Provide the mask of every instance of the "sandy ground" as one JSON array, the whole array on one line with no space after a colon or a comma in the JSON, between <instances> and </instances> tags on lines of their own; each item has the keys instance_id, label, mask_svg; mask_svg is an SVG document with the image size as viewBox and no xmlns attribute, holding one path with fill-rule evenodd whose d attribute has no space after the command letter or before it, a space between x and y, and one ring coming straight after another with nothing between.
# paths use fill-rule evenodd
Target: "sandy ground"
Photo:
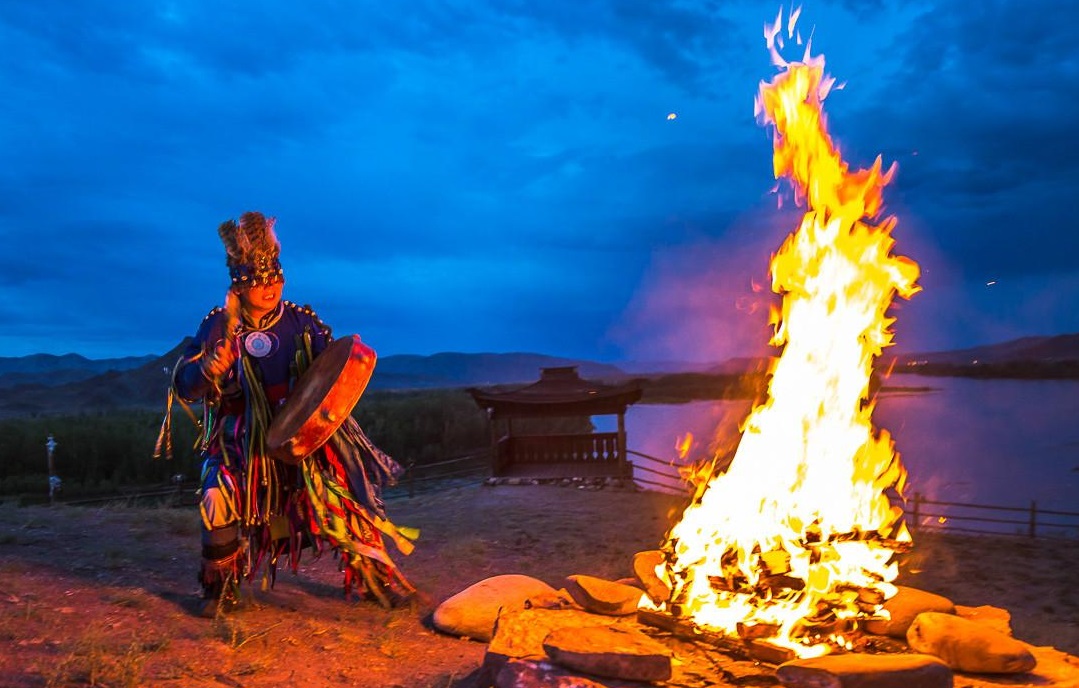
<instances>
[{"instance_id":1,"label":"sandy ground","mask_svg":"<svg viewBox=\"0 0 1079 688\"><path fill-rule=\"evenodd\" d=\"M304 562L299 576L282 571L273 590L248 589L249 610L209 621L196 615L200 602L194 577L199 551L195 510L0 506L0 686L269 686L472 687L486 645L443 635L429 627L430 613L439 601L488 576L509 573L529 574L560 588L565 575L581 573L614 579L629 575L632 554L658 545L680 510L682 500L668 495L611 489L593 491L557 486L471 486L391 500L388 513L395 522L422 529L415 553L397 559L423 595L412 607L388 611L372 603L343 600L335 559ZM948 596L960 605L995 605L1011 612L1017 638L1079 655L1079 542L930 534L916 535L915 550L903 561L901 582Z\"/></svg>"}]
</instances>

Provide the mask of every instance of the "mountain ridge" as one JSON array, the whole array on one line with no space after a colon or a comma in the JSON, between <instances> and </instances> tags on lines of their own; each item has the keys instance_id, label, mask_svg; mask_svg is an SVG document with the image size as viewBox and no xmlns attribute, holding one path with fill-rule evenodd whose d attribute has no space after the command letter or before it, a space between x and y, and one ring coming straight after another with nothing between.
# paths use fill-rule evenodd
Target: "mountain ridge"
<instances>
[{"instance_id":1,"label":"mountain ridge","mask_svg":"<svg viewBox=\"0 0 1079 688\"><path fill-rule=\"evenodd\" d=\"M93 360L72 353L64 356L37 354L20 358L0 358L0 416L97 412L125 408L164 409L171 369L189 339L185 339L165 355ZM681 372L722 375L763 372L763 358L737 357L714 365L688 363L679 371L672 361L664 362L661 370L648 371L630 363L631 373L619 365L526 352L496 353L442 352L430 355L396 354L380 358L368 388L372 390L410 390L526 384L537 380L543 367L577 366L582 377L617 382L631 377L658 376ZM879 364L895 363L896 369L911 372L926 364L965 367L1032 361L1047 364L1079 361L1079 333L1062 335L1025 337L1000 343L958 350L884 356Z\"/></svg>"},{"instance_id":2,"label":"mountain ridge","mask_svg":"<svg viewBox=\"0 0 1079 688\"><path fill-rule=\"evenodd\" d=\"M12 359L3 359L9 372L0 374L0 418L40 414L53 415L127 409L164 409L171 377L171 369L190 339L186 338L163 356L105 360L107 364L75 355L56 357L70 364L84 364L82 369L48 369L35 373L25 370L13 370ZM429 356L413 355L392 355L379 359L368 390L410 390L529 383L538 380L542 367L577 366L582 377L599 379L624 379L628 374L611 364L531 353L505 353L471 354L445 352ZM103 372L96 372L103 365L109 368Z\"/></svg>"}]
</instances>

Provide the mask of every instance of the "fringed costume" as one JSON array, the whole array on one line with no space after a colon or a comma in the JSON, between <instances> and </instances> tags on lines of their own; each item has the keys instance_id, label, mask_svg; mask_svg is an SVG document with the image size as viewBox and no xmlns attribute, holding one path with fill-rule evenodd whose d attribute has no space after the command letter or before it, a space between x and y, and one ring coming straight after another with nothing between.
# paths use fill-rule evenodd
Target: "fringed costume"
<instances>
[{"instance_id":1,"label":"fringed costume","mask_svg":"<svg viewBox=\"0 0 1079 688\"><path fill-rule=\"evenodd\" d=\"M173 393L186 404L203 400L201 448L204 456L201 505L203 563L198 577L208 598L221 597L236 581L264 576L271 586L282 557L295 572L303 549L311 546L316 556L329 549L341 557L346 595L353 591L392 607L415 592L388 554L383 540L389 537L403 554L411 552L412 542L387 519L380 493L382 485L396 481L402 467L372 444L350 416L325 445L295 466L270 458L264 445L271 420L287 399L297 379L332 340L331 330L307 307L284 301L255 324L224 307L211 310L177 363L173 375ZM273 222L256 213L246 213L239 224L228 221L219 230L226 247L234 289L282 280ZM224 375L207 374L206 358L223 345L236 348L236 360Z\"/></svg>"}]
</instances>

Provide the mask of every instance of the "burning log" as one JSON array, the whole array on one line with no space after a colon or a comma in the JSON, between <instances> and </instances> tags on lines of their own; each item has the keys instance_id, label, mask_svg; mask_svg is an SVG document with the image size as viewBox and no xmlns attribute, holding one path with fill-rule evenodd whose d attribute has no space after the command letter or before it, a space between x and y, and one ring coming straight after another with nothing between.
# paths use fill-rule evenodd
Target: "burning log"
<instances>
[{"instance_id":1,"label":"burning log","mask_svg":"<svg viewBox=\"0 0 1079 688\"><path fill-rule=\"evenodd\" d=\"M658 566L665 564L666 560L663 552L659 550L645 550L634 555L632 562L632 568L635 576L642 586L653 603L663 603L670 599L671 592L669 584L659 577L656 572Z\"/></svg>"},{"instance_id":2,"label":"burning log","mask_svg":"<svg viewBox=\"0 0 1079 688\"><path fill-rule=\"evenodd\" d=\"M776 624L758 623L754 624L737 623L737 632L739 637L744 640L754 640L775 637L781 628Z\"/></svg>"},{"instance_id":3,"label":"burning log","mask_svg":"<svg viewBox=\"0 0 1079 688\"><path fill-rule=\"evenodd\" d=\"M744 660L761 662L777 666L795 658L795 653L790 649L774 645L760 638L736 638L703 629L689 621L675 618L665 613L639 609L637 613L637 619L640 623L667 631L676 638L693 642L701 642L720 650L733 657Z\"/></svg>"}]
</instances>

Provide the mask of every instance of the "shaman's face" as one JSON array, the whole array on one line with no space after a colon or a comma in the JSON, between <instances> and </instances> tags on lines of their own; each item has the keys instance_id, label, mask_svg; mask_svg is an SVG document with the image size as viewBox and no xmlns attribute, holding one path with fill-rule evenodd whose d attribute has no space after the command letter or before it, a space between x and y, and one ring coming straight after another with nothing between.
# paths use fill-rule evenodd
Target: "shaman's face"
<instances>
[{"instance_id":1,"label":"shaman's face","mask_svg":"<svg viewBox=\"0 0 1079 688\"><path fill-rule=\"evenodd\" d=\"M268 284L257 284L241 288L238 293L242 309L248 320L257 324L264 317L274 311L278 306L281 300L284 280L280 279Z\"/></svg>"}]
</instances>

